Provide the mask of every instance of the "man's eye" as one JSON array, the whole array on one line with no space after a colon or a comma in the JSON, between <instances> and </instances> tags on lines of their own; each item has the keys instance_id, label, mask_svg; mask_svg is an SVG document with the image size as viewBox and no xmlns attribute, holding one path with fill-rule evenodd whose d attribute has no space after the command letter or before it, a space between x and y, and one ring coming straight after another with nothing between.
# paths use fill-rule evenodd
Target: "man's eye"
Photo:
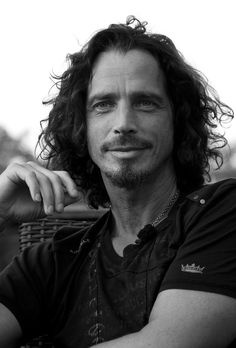
<instances>
[{"instance_id":1,"label":"man's eye","mask_svg":"<svg viewBox=\"0 0 236 348\"><path fill-rule=\"evenodd\" d=\"M114 103L109 101L100 101L102 102L98 102L94 104L93 108L97 111L102 111L104 112L109 110L113 108L114 107Z\"/></svg>"},{"instance_id":2,"label":"man's eye","mask_svg":"<svg viewBox=\"0 0 236 348\"><path fill-rule=\"evenodd\" d=\"M153 101L149 100L142 100L135 102L135 106L139 108L149 109L153 109L157 106L156 105Z\"/></svg>"}]
</instances>

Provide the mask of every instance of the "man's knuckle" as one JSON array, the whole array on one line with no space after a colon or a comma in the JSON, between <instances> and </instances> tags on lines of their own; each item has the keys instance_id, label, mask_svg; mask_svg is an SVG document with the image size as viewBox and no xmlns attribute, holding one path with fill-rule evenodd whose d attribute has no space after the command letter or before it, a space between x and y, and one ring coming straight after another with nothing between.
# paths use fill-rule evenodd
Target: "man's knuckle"
<instances>
[{"instance_id":1,"label":"man's knuckle","mask_svg":"<svg viewBox=\"0 0 236 348\"><path fill-rule=\"evenodd\" d=\"M8 169L11 170L16 170L20 168L22 168L22 164L17 162L12 162L8 165Z\"/></svg>"},{"instance_id":2,"label":"man's knuckle","mask_svg":"<svg viewBox=\"0 0 236 348\"><path fill-rule=\"evenodd\" d=\"M32 161L28 161L27 160L26 165L30 166L34 166L35 163Z\"/></svg>"},{"instance_id":3,"label":"man's knuckle","mask_svg":"<svg viewBox=\"0 0 236 348\"><path fill-rule=\"evenodd\" d=\"M65 177L69 177L70 179L70 173L69 175L68 171L63 170L60 172L62 176L63 175Z\"/></svg>"},{"instance_id":4,"label":"man's knuckle","mask_svg":"<svg viewBox=\"0 0 236 348\"><path fill-rule=\"evenodd\" d=\"M35 180L36 176L35 172L33 170L29 170L31 171L28 171L27 176L29 179L34 180Z\"/></svg>"},{"instance_id":5,"label":"man's knuckle","mask_svg":"<svg viewBox=\"0 0 236 348\"><path fill-rule=\"evenodd\" d=\"M44 184L46 185L50 184L50 181L48 177L41 173L37 173L37 176L40 181Z\"/></svg>"},{"instance_id":6,"label":"man's knuckle","mask_svg":"<svg viewBox=\"0 0 236 348\"><path fill-rule=\"evenodd\" d=\"M53 183L57 185L61 185L62 183L61 179L56 173L52 173L51 172L50 177Z\"/></svg>"}]
</instances>

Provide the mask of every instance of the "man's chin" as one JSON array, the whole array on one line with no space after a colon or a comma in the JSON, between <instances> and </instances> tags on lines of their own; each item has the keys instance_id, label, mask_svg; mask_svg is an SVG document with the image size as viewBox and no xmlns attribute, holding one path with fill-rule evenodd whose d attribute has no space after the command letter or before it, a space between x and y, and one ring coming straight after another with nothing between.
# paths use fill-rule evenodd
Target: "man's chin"
<instances>
[{"instance_id":1,"label":"man's chin","mask_svg":"<svg viewBox=\"0 0 236 348\"><path fill-rule=\"evenodd\" d=\"M149 176L149 172L144 172L139 171L139 172L133 170L127 169L115 172L106 172L105 175L107 179L111 182L111 184L117 187L122 188L129 190L132 190L139 186L146 181Z\"/></svg>"}]
</instances>

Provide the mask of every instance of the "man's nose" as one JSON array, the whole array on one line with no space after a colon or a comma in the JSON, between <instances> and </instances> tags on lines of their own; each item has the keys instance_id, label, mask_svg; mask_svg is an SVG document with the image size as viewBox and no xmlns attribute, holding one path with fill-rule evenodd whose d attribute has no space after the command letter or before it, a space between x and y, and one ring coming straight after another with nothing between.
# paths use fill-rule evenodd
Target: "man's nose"
<instances>
[{"instance_id":1,"label":"man's nose","mask_svg":"<svg viewBox=\"0 0 236 348\"><path fill-rule=\"evenodd\" d=\"M116 111L114 125L113 129L115 134L137 133L137 120L135 112L129 104L128 106L125 102L124 104L119 105Z\"/></svg>"}]
</instances>

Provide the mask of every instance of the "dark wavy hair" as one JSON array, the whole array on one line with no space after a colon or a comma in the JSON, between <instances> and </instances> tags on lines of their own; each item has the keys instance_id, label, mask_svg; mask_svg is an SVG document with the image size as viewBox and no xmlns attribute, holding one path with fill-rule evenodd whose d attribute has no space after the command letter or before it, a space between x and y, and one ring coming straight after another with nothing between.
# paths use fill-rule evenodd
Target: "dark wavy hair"
<instances>
[{"instance_id":1,"label":"dark wavy hair","mask_svg":"<svg viewBox=\"0 0 236 348\"><path fill-rule=\"evenodd\" d=\"M95 208L99 206L105 207L109 202L109 198L102 180L99 168L93 163L88 153L86 135L86 107L87 91L94 63L100 53L112 49L120 50L124 53L132 49L140 49L148 51L160 64L165 76L167 92L173 106L174 118L174 142L173 157L178 188L186 194L200 187L206 178L210 181L210 160L214 161L219 169L224 160L220 150L227 144L227 140L216 131L216 125L234 117L232 109L220 101L214 89L210 87L205 77L187 63L170 39L163 35L146 32L146 23L142 23L131 15L125 24L112 24L106 29L97 32L79 52L68 55L69 67L61 76L53 76L55 83L59 90L57 96L49 98L44 104L52 104L52 108L47 120L42 120L47 122L39 137L38 143L42 149L39 158L46 160L49 168L60 170L65 170L70 173L86 196L89 205Z\"/></svg>"}]
</instances>

